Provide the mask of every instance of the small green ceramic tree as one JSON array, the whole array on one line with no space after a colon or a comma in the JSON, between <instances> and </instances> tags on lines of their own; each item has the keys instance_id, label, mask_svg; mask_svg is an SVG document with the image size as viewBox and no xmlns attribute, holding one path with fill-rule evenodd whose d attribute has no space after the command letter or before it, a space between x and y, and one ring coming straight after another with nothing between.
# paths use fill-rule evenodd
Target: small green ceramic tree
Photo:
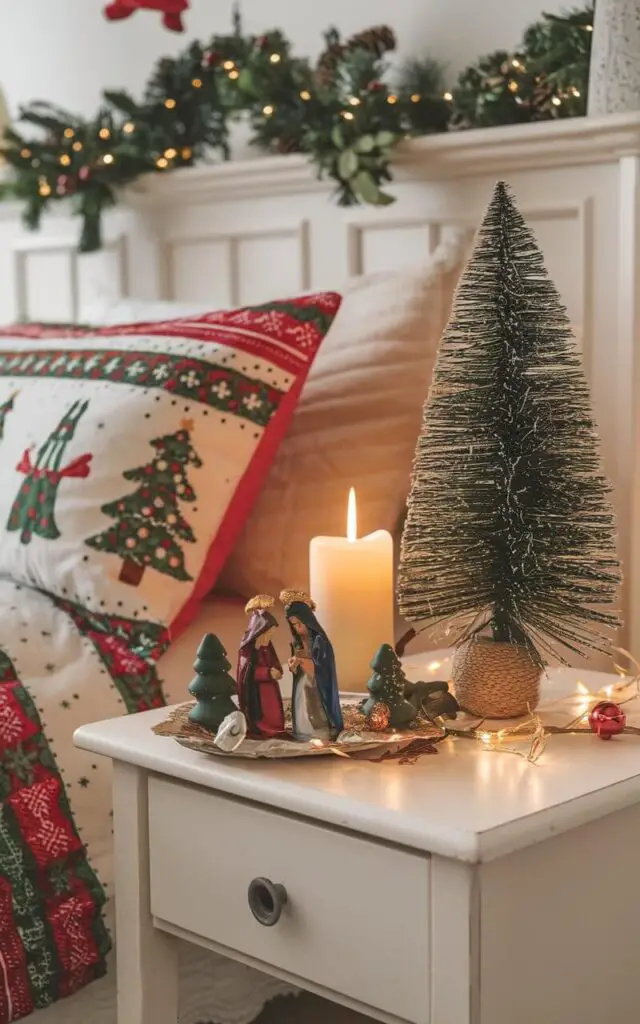
<instances>
[{"instance_id":1,"label":"small green ceramic tree","mask_svg":"<svg viewBox=\"0 0 640 1024\"><path fill-rule=\"evenodd\" d=\"M400 660L393 649L389 644L382 644L371 663L373 673L367 685L370 696L362 707L362 712L367 716L379 702L385 704L390 708L389 727L394 728L405 728L416 718L416 709L404 698L406 680Z\"/></svg>"},{"instance_id":2,"label":"small green ceramic tree","mask_svg":"<svg viewBox=\"0 0 640 1024\"><path fill-rule=\"evenodd\" d=\"M231 665L227 658L225 649L216 635L208 633L203 638L198 648L194 665L196 675L188 687L189 692L197 701L189 714L189 721L215 733L226 717L238 709L231 696L236 692L236 682L229 673Z\"/></svg>"}]
</instances>

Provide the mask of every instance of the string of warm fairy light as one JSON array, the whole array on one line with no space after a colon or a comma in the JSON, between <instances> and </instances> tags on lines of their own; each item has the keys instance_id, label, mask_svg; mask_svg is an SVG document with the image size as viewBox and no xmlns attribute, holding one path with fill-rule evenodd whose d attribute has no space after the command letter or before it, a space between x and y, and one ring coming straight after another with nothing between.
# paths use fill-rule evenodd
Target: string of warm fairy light
<instances>
[{"instance_id":1,"label":"string of warm fairy light","mask_svg":"<svg viewBox=\"0 0 640 1024\"><path fill-rule=\"evenodd\" d=\"M614 667L620 678L620 682L607 684L593 693L581 680L577 680L575 692L541 706L525 720L512 727L505 727L493 732L483 728L483 722L471 730L443 727L442 738L449 737L479 740L487 749L499 752L515 754L535 764L546 748L546 742L549 735L591 734L590 728L585 726L592 708L601 701L613 701L622 706L640 698L640 662L623 648L613 648L615 652L622 655L636 671L630 676L623 666L616 663ZM562 706L575 697L579 697L578 714L565 726L544 725L540 715ZM512 746L507 746L504 741L524 735L530 740L529 749L524 752ZM627 726L625 731L640 736L640 728ZM619 700L621 695L626 694L635 683L635 692Z\"/></svg>"}]
</instances>

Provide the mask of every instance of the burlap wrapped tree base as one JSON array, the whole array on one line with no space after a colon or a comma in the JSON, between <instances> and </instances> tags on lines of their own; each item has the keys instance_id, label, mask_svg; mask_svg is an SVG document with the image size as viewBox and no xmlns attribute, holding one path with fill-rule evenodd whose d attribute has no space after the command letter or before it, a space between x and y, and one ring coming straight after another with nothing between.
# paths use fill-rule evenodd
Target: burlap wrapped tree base
<instances>
[{"instance_id":1,"label":"burlap wrapped tree base","mask_svg":"<svg viewBox=\"0 0 640 1024\"><path fill-rule=\"evenodd\" d=\"M519 717L536 708L540 694L540 670L532 661L525 649L514 644L493 641L487 638L477 638L461 645L456 650L453 661L453 684L458 702L465 711L483 718L502 719Z\"/></svg>"}]
</instances>

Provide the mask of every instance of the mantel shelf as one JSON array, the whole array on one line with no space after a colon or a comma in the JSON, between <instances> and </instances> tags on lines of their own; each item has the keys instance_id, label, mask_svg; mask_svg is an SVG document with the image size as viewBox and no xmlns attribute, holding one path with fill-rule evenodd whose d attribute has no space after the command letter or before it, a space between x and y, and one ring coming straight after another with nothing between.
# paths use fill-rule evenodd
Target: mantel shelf
<instances>
[{"instance_id":1,"label":"mantel shelf","mask_svg":"<svg viewBox=\"0 0 640 1024\"><path fill-rule=\"evenodd\" d=\"M611 161L625 154L640 154L640 112L597 118L574 118L551 122L480 129L428 136L407 142L398 147L393 164L394 179L401 182L437 180L475 176L483 172L500 176L522 169L531 170ZM135 205L162 204L170 197L173 202L197 202L238 198L246 198L331 190L331 182L318 180L315 170L304 155L269 156L179 170L170 174L148 176L129 191L129 201Z\"/></svg>"},{"instance_id":2,"label":"mantel shelf","mask_svg":"<svg viewBox=\"0 0 640 1024\"><path fill-rule=\"evenodd\" d=\"M394 178L400 182L460 179L484 173L499 177L517 171L610 162L625 155L640 154L640 112L596 118L581 117L550 122L480 129L428 136L404 143L397 150L393 165ZM330 191L332 183L318 180L315 170L304 155L265 156L219 164L203 165L166 174L148 175L126 191L126 200L132 206L155 206L171 202L186 203ZM0 218L15 214L17 203L0 204ZM7 167L0 167L0 181L9 174ZM67 203L59 203L56 209L67 214Z\"/></svg>"}]
</instances>

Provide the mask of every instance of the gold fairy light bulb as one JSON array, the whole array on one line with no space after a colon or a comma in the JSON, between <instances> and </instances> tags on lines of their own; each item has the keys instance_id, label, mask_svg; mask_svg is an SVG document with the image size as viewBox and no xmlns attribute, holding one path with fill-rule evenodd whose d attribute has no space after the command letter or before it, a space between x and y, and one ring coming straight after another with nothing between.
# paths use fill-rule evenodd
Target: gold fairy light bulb
<instances>
[{"instance_id":1,"label":"gold fairy light bulb","mask_svg":"<svg viewBox=\"0 0 640 1024\"><path fill-rule=\"evenodd\" d=\"M360 98L354 96L350 97L348 101L351 106L358 106L362 103L361 102Z\"/></svg>"},{"instance_id":2,"label":"gold fairy light bulb","mask_svg":"<svg viewBox=\"0 0 640 1024\"><path fill-rule=\"evenodd\" d=\"M274 108L271 104L267 104L262 109L262 113L267 117L271 117L274 112Z\"/></svg>"},{"instance_id":3,"label":"gold fairy light bulb","mask_svg":"<svg viewBox=\"0 0 640 1024\"><path fill-rule=\"evenodd\" d=\"M101 139L106 140L110 138L111 134L110 129L104 127L99 130L98 134Z\"/></svg>"},{"instance_id":4,"label":"gold fairy light bulb","mask_svg":"<svg viewBox=\"0 0 640 1024\"><path fill-rule=\"evenodd\" d=\"M198 89L202 88L203 84L202 80L198 78L194 78L191 83L193 88Z\"/></svg>"},{"instance_id":5,"label":"gold fairy light bulb","mask_svg":"<svg viewBox=\"0 0 640 1024\"><path fill-rule=\"evenodd\" d=\"M156 167L160 169L164 169L168 167L168 160L164 157L159 157L156 161Z\"/></svg>"},{"instance_id":6,"label":"gold fairy light bulb","mask_svg":"<svg viewBox=\"0 0 640 1024\"><path fill-rule=\"evenodd\" d=\"M305 102L310 100L311 98L311 94L308 90L304 90L300 92L300 98Z\"/></svg>"},{"instance_id":7,"label":"gold fairy light bulb","mask_svg":"<svg viewBox=\"0 0 640 1024\"><path fill-rule=\"evenodd\" d=\"M397 104L398 100L398 99L396 95L392 94L387 97L387 103L391 105Z\"/></svg>"},{"instance_id":8,"label":"gold fairy light bulb","mask_svg":"<svg viewBox=\"0 0 640 1024\"><path fill-rule=\"evenodd\" d=\"M417 103L421 100L421 95L417 93L413 93L410 98L412 103Z\"/></svg>"},{"instance_id":9,"label":"gold fairy light bulb","mask_svg":"<svg viewBox=\"0 0 640 1024\"><path fill-rule=\"evenodd\" d=\"M276 64L280 63L281 59L281 55L278 53L272 53L270 56L270 61L272 64Z\"/></svg>"},{"instance_id":10,"label":"gold fairy light bulb","mask_svg":"<svg viewBox=\"0 0 640 1024\"><path fill-rule=\"evenodd\" d=\"M239 76L239 73L237 69L234 69L229 72L228 77L232 80L237 80Z\"/></svg>"},{"instance_id":11,"label":"gold fairy light bulb","mask_svg":"<svg viewBox=\"0 0 640 1024\"><path fill-rule=\"evenodd\" d=\"M172 98L169 98L165 99L164 104L165 108L170 109L170 110L175 108L176 106L176 100Z\"/></svg>"},{"instance_id":12,"label":"gold fairy light bulb","mask_svg":"<svg viewBox=\"0 0 640 1024\"><path fill-rule=\"evenodd\" d=\"M451 102L453 99L453 95L450 91L446 91L443 95L443 99L447 102Z\"/></svg>"},{"instance_id":13,"label":"gold fairy light bulb","mask_svg":"<svg viewBox=\"0 0 640 1024\"><path fill-rule=\"evenodd\" d=\"M235 66L235 65L234 61L230 60L228 60L223 63L223 68L228 71L234 70Z\"/></svg>"},{"instance_id":14,"label":"gold fairy light bulb","mask_svg":"<svg viewBox=\"0 0 640 1024\"><path fill-rule=\"evenodd\" d=\"M75 141L72 145L72 149L76 152L80 152L83 148L83 144L79 141Z\"/></svg>"},{"instance_id":15,"label":"gold fairy light bulb","mask_svg":"<svg viewBox=\"0 0 640 1024\"><path fill-rule=\"evenodd\" d=\"M134 132L136 127L133 122L129 121L123 125L123 133L130 134Z\"/></svg>"},{"instance_id":16,"label":"gold fairy light bulb","mask_svg":"<svg viewBox=\"0 0 640 1024\"><path fill-rule=\"evenodd\" d=\"M177 150L173 146L164 151L164 157L168 160L174 159L177 155Z\"/></svg>"},{"instance_id":17,"label":"gold fairy light bulb","mask_svg":"<svg viewBox=\"0 0 640 1024\"><path fill-rule=\"evenodd\" d=\"M113 154L107 152L102 158L103 163L109 165L113 164L115 162L115 158Z\"/></svg>"},{"instance_id":18,"label":"gold fairy light bulb","mask_svg":"<svg viewBox=\"0 0 640 1024\"><path fill-rule=\"evenodd\" d=\"M71 157L67 154L62 154L59 158L59 163L63 166L69 166L71 163Z\"/></svg>"},{"instance_id":19,"label":"gold fairy light bulb","mask_svg":"<svg viewBox=\"0 0 640 1024\"><path fill-rule=\"evenodd\" d=\"M31 150L27 148L23 148L20 153L20 156L24 159L28 159L30 158L32 154Z\"/></svg>"},{"instance_id":20,"label":"gold fairy light bulb","mask_svg":"<svg viewBox=\"0 0 640 1024\"><path fill-rule=\"evenodd\" d=\"M71 128L69 127L64 130L64 136L65 138L70 139L74 137L75 133L75 131Z\"/></svg>"},{"instance_id":21,"label":"gold fairy light bulb","mask_svg":"<svg viewBox=\"0 0 640 1024\"><path fill-rule=\"evenodd\" d=\"M187 161L191 159L193 155L193 150L189 147L183 147L181 151L181 156L183 160Z\"/></svg>"},{"instance_id":22,"label":"gold fairy light bulb","mask_svg":"<svg viewBox=\"0 0 640 1024\"><path fill-rule=\"evenodd\" d=\"M350 111L343 111L342 110L341 115L344 119L349 121L354 120L354 114Z\"/></svg>"},{"instance_id":23,"label":"gold fairy light bulb","mask_svg":"<svg viewBox=\"0 0 640 1024\"><path fill-rule=\"evenodd\" d=\"M508 88L510 92L515 93L519 90L519 86L517 82L513 79L508 82Z\"/></svg>"},{"instance_id":24,"label":"gold fairy light bulb","mask_svg":"<svg viewBox=\"0 0 640 1024\"><path fill-rule=\"evenodd\" d=\"M554 96L551 101L554 106L560 106L562 102L560 98L556 96Z\"/></svg>"}]
</instances>

